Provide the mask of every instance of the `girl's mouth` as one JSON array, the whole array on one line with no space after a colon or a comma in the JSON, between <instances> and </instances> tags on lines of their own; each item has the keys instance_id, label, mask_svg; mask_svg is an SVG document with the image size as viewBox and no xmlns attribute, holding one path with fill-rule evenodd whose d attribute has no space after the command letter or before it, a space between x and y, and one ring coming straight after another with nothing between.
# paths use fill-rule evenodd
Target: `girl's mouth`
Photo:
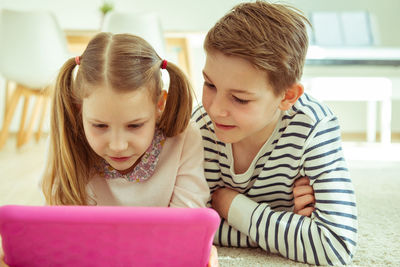
<instances>
[{"instance_id":1,"label":"girl's mouth","mask_svg":"<svg viewBox=\"0 0 400 267\"><path fill-rule=\"evenodd\" d=\"M131 158L129 157L109 157L114 161L119 162L123 162L128 160Z\"/></svg>"}]
</instances>

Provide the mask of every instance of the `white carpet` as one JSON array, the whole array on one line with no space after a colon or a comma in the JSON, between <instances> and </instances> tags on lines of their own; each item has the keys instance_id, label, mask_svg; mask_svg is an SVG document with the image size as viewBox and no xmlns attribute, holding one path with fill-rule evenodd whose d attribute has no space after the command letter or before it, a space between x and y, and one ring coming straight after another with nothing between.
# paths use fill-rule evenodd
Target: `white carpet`
<instances>
[{"instance_id":1,"label":"white carpet","mask_svg":"<svg viewBox=\"0 0 400 267\"><path fill-rule=\"evenodd\" d=\"M346 143L344 147L345 156L348 161L356 193L358 209L359 227L358 249L355 254L352 266L400 266L400 142L389 147L383 147L378 144L367 145ZM20 151L15 150L15 140L11 140L4 149L0 151L0 160L2 164L0 170L0 204L34 204L39 205L44 202L37 187L37 179L40 175L43 158L36 156L44 154L44 142L40 145L33 145L26 147ZM310 266L305 264L297 263L275 254L269 254L259 249L219 248L219 261L221 267L291 266Z\"/></svg>"},{"instance_id":2,"label":"white carpet","mask_svg":"<svg viewBox=\"0 0 400 267\"><path fill-rule=\"evenodd\" d=\"M351 266L400 266L400 161L398 160L400 156L400 146L392 148L390 153L379 147L367 150L354 150L348 149L344 145L346 158L349 159L348 163L356 193L358 212L359 233L358 240L358 248L356 252ZM220 267L231 266L250 266L254 267L259 266L309 266L309 265L295 262L284 258L275 254L269 254L259 249L225 248L218 248ZM392 154L394 161L382 161L387 158L388 154Z\"/></svg>"}]
</instances>

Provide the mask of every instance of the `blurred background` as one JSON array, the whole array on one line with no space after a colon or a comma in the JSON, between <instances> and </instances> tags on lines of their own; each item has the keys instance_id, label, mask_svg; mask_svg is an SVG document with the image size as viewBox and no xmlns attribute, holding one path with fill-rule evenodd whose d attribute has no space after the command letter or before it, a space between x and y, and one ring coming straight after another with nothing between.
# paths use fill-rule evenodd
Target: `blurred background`
<instances>
[{"instance_id":1,"label":"blurred background","mask_svg":"<svg viewBox=\"0 0 400 267\"><path fill-rule=\"evenodd\" d=\"M41 205L44 201L39 186L46 155L46 139L49 127L49 98L54 80L59 68L67 58L81 54L89 41L98 31L129 32L141 36L152 44L162 57L179 65L189 77L196 92L198 102L200 103L203 79L201 73L205 60L202 44L206 33L216 21L235 5L244 1L234 0L154 0L150 1L128 0L0 0L0 205L10 204ZM400 211L399 207L400 197L400 118L395 115L400 113L400 0L287 0L278 2L292 5L303 11L314 26L309 30L310 46L307 56L302 82L307 92L327 103L338 116L342 130L343 148L355 188L359 222L359 247L353 261L354 266L400 266L400 246L397 242L400 238ZM220 266L249 266L249 261L261 263L253 266L295 266L277 255L266 254L260 250L219 248Z\"/></svg>"},{"instance_id":2,"label":"blurred background","mask_svg":"<svg viewBox=\"0 0 400 267\"><path fill-rule=\"evenodd\" d=\"M340 119L345 140L367 140L368 127L376 134L379 141L383 124L390 125L391 142L400 141L400 117L394 116L400 112L400 35L396 25L400 25L400 18L397 12L400 8L400 0L354 0L350 1L342 0L333 1L317 0L292 0L278 2L293 5L304 12L313 24L313 30L310 30L310 50L304 72L304 83L307 89L319 91L321 99L327 101ZM6 9L26 11L37 10L48 11L53 14L67 41L68 52L76 56L82 52L90 38L100 30L107 30L116 32L132 31L124 23L136 24L132 21L111 21L111 26L105 17L112 15L139 16L153 14L152 21L158 20L164 40L156 39L152 46L165 48L157 51L167 59L179 64L190 77L200 101L203 82L201 72L204 62L202 43L205 34L222 15L235 5L244 1L230 0L210 1L212 0L195 1L173 0L167 1L147 1L115 0L111 1L89 0L84 1L72 0L67 1L35 0L0 0L0 9ZM334 84L339 86L343 94L350 94L347 97L318 85L311 80L315 77L378 77L388 79L391 87L391 92L381 89L379 85L373 88L370 97L363 96L365 85L357 80L333 80ZM378 98L375 106L367 101L380 93L390 95L392 117L388 122L382 122L382 101ZM0 114L4 114L6 93L6 79L0 72ZM10 133L17 132L20 125L20 114L23 104L19 103L10 126ZM158 29L151 28L148 23L144 23L148 35L159 35ZM368 119L375 121L375 127L368 124ZM0 116L0 126L5 117ZM324 91L329 92L330 96L324 95ZM44 131L48 128L44 122ZM365 83L370 85L368 78ZM6 97L11 97L10 91ZM18 28L15 23L16 34ZM369 140L376 140L370 136ZM360 100L355 99L359 96Z\"/></svg>"},{"instance_id":3,"label":"blurred background","mask_svg":"<svg viewBox=\"0 0 400 267\"><path fill-rule=\"evenodd\" d=\"M48 133L49 99L52 84L60 66L67 58L81 54L89 41L98 31L128 32L142 36L155 47L160 56L179 65L189 77L196 92L198 102L200 102L203 80L201 73L205 60L202 44L208 29L233 6L242 2L237 0L213 0L192 1L176 0L162 1L114 0L110 1L94 0L57 0L0 0L0 174L4 176L37 176L44 160L44 141ZM302 80L307 92L327 103L340 119L346 157L350 160L381 161L393 162L394 166L400 161L400 118L395 115L400 113L400 36L398 28L400 24L400 0L335 0L286 0L278 3L286 3L302 10L314 26L309 29L310 45ZM11 182L0 188L12 198Z\"/></svg>"}]
</instances>

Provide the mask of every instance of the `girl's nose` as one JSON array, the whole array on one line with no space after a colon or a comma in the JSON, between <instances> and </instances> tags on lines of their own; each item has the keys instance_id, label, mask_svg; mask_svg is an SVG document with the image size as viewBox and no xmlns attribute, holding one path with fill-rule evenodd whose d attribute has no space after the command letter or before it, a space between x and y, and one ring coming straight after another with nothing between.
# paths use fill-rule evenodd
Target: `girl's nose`
<instances>
[{"instance_id":1,"label":"girl's nose","mask_svg":"<svg viewBox=\"0 0 400 267\"><path fill-rule=\"evenodd\" d=\"M120 152L126 150L128 147L128 141L124 138L123 134L114 134L111 139L109 143L109 149L115 152Z\"/></svg>"}]
</instances>

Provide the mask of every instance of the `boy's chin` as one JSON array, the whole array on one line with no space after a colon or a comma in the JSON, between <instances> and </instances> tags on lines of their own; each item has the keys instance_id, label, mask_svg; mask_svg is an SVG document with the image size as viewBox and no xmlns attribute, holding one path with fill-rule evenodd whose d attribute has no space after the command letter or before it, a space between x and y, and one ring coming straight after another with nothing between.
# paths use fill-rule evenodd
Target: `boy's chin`
<instances>
[{"instance_id":1,"label":"boy's chin","mask_svg":"<svg viewBox=\"0 0 400 267\"><path fill-rule=\"evenodd\" d=\"M239 140L235 140L238 139L224 134L218 134L216 131L216 136L218 141L225 143L234 143L238 141Z\"/></svg>"}]
</instances>

